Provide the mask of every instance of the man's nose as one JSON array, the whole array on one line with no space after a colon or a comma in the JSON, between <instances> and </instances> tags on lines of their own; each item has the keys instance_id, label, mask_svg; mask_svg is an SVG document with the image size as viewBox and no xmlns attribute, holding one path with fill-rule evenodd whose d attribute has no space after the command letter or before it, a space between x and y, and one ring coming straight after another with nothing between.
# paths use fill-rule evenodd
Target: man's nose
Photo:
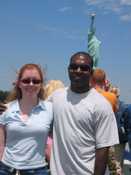
<instances>
[{"instance_id":1,"label":"man's nose","mask_svg":"<svg viewBox=\"0 0 131 175\"><path fill-rule=\"evenodd\" d=\"M76 71L79 72L81 71L81 68L79 66Z\"/></svg>"}]
</instances>

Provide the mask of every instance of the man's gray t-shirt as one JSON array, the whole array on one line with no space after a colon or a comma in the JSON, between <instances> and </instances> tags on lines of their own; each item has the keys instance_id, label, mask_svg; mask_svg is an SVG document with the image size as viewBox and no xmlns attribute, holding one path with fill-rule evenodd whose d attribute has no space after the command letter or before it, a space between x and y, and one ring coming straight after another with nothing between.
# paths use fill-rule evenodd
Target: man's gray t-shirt
<instances>
[{"instance_id":1,"label":"man's gray t-shirt","mask_svg":"<svg viewBox=\"0 0 131 175\"><path fill-rule=\"evenodd\" d=\"M34 107L32 111L28 117L28 121L22 121L21 117L20 116L20 110L18 101L17 100L8 104L8 108L6 112L1 116L0 117L0 125L4 125L5 126L6 134L6 143L4 153L2 158L2 162L8 166L18 169L29 169L42 167L46 165L47 164L45 160L45 154L44 152L46 144L48 134L53 118L52 108L52 104L49 102L45 102L47 101L40 100L38 105Z\"/></svg>"},{"instance_id":2,"label":"man's gray t-shirt","mask_svg":"<svg viewBox=\"0 0 131 175\"><path fill-rule=\"evenodd\" d=\"M53 103L54 116L53 139L53 147L51 159L51 175L93 175L94 171L95 157L95 150L101 148L111 146L115 144L119 143L116 121L114 114L110 105L105 98L94 89L91 89L89 92L81 94L75 93L70 90L70 88L63 90L58 90L49 98Z\"/></svg>"}]
</instances>

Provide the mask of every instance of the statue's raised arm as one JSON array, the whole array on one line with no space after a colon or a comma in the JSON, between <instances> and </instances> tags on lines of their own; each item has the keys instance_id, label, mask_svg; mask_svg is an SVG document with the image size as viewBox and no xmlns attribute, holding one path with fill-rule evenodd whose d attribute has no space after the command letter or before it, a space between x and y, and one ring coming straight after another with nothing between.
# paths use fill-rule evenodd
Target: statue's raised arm
<instances>
[{"instance_id":1,"label":"statue's raised arm","mask_svg":"<svg viewBox=\"0 0 131 175\"><path fill-rule=\"evenodd\" d=\"M96 68L98 65L98 61L100 58L100 46L101 42L96 38L95 33L96 30L94 26L94 22L96 14L94 13L92 13L91 16L91 20L90 29L88 33L88 50L89 54L93 57L94 64L94 68Z\"/></svg>"},{"instance_id":2,"label":"statue's raised arm","mask_svg":"<svg viewBox=\"0 0 131 175\"><path fill-rule=\"evenodd\" d=\"M94 13L91 14L91 19L90 32L94 32L95 33L94 21L95 19L96 14Z\"/></svg>"}]
</instances>

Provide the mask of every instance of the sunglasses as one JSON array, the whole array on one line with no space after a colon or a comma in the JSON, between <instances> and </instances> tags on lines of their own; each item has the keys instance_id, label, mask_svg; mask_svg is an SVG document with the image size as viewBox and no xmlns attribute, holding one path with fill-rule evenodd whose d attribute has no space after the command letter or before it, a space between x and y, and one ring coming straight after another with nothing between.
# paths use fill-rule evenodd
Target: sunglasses
<instances>
[{"instance_id":1,"label":"sunglasses","mask_svg":"<svg viewBox=\"0 0 131 175\"><path fill-rule=\"evenodd\" d=\"M24 79L19 80L24 84L30 84L32 81L32 84L37 85L43 82L39 79L31 78L26 78Z\"/></svg>"},{"instance_id":2,"label":"sunglasses","mask_svg":"<svg viewBox=\"0 0 131 175\"><path fill-rule=\"evenodd\" d=\"M79 67L81 71L86 72L91 72L91 67L89 65L75 64L70 64L69 66L69 70L76 71L77 71L77 70Z\"/></svg>"}]
</instances>

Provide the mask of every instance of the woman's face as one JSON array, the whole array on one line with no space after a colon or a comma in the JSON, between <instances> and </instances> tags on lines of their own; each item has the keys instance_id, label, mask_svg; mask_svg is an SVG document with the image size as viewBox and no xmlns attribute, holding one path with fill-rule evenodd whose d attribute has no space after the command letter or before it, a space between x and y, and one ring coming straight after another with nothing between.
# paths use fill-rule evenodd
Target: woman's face
<instances>
[{"instance_id":1,"label":"woman's face","mask_svg":"<svg viewBox=\"0 0 131 175\"><path fill-rule=\"evenodd\" d=\"M24 70L24 71L21 78L18 83L19 89L20 87L22 94L22 98L23 96L30 97L37 97L41 87L41 78L39 73L37 69L33 68L35 69L28 69Z\"/></svg>"}]
</instances>

